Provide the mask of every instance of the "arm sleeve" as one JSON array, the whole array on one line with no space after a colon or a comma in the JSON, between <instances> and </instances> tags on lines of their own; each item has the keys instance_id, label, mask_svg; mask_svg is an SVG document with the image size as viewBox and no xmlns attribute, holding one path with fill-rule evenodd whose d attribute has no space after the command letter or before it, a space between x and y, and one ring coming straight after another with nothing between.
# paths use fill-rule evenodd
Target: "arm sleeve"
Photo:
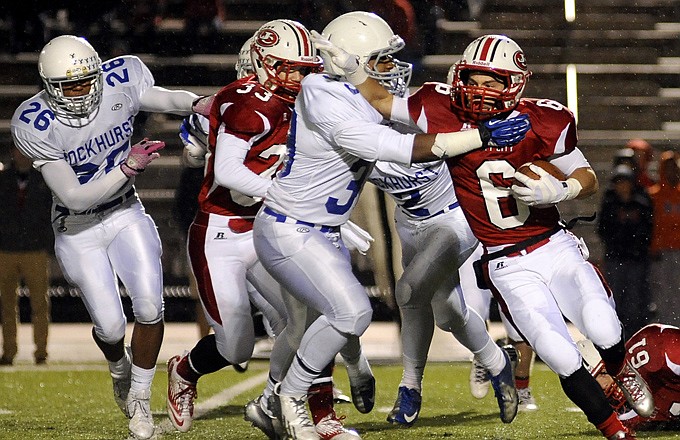
<instances>
[{"instance_id":1,"label":"arm sleeve","mask_svg":"<svg viewBox=\"0 0 680 440\"><path fill-rule=\"evenodd\" d=\"M220 186L234 190L251 197L264 197L268 188L272 183L271 179L262 177L254 173L244 165L245 158L251 146L249 143L230 134L221 132L217 138L217 146L215 150L214 170L215 174L215 182Z\"/></svg>"},{"instance_id":2,"label":"arm sleeve","mask_svg":"<svg viewBox=\"0 0 680 440\"><path fill-rule=\"evenodd\" d=\"M372 161L380 160L399 163L410 166L415 134L402 134L388 127L373 122L352 120L335 124L331 130L332 139L344 149L353 154L364 159Z\"/></svg>"},{"instance_id":3,"label":"arm sleeve","mask_svg":"<svg viewBox=\"0 0 680 440\"><path fill-rule=\"evenodd\" d=\"M412 127L417 127L410 117L408 106L408 100L403 98L394 97L392 103L392 107L391 111L390 120Z\"/></svg>"},{"instance_id":4,"label":"arm sleeve","mask_svg":"<svg viewBox=\"0 0 680 440\"><path fill-rule=\"evenodd\" d=\"M61 160L47 162L41 166L40 170L46 183L57 197L67 208L76 212L84 211L105 201L115 194L128 180L119 167L116 167L100 179L93 180L81 185L75 174L66 161Z\"/></svg>"},{"instance_id":5,"label":"arm sleeve","mask_svg":"<svg viewBox=\"0 0 680 440\"><path fill-rule=\"evenodd\" d=\"M567 176L571 175L576 169L581 168L589 168L590 164L589 163L581 151L577 148L569 153L550 160L550 162L556 166Z\"/></svg>"},{"instance_id":6,"label":"arm sleeve","mask_svg":"<svg viewBox=\"0 0 680 440\"><path fill-rule=\"evenodd\" d=\"M170 113L185 116L192 113L192 105L194 101L199 95L183 90L170 90L157 86L153 86L144 92L140 98L140 110L149 112L164 113Z\"/></svg>"}]
</instances>

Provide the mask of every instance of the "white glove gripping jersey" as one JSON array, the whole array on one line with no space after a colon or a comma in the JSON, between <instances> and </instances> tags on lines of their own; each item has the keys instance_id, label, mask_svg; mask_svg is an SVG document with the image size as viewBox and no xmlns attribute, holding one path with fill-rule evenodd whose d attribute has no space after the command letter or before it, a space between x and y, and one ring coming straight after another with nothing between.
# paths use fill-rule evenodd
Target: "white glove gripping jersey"
<instances>
[{"instance_id":1,"label":"white glove gripping jersey","mask_svg":"<svg viewBox=\"0 0 680 440\"><path fill-rule=\"evenodd\" d=\"M265 206L283 215L319 225L338 226L347 221L375 161L379 159L409 164L414 135L402 134L380 124L382 118L352 86L322 74L313 74L305 77L302 83L302 90L297 99L288 139L287 154L284 165L277 175L265 198Z\"/></svg>"},{"instance_id":2,"label":"white glove gripping jersey","mask_svg":"<svg viewBox=\"0 0 680 440\"><path fill-rule=\"evenodd\" d=\"M33 159L35 167L39 169L47 162L64 159L73 170L81 184L99 179L107 173L119 166L129 153L135 115L140 111L140 97L155 84L152 74L140 59L134 56L121 56L103 63L104 86L102 101L98 110L87 118L66 120L56 118L47 101L46 93L42 91L22 103L14 113L11 123L11 130L14 141L23 154ZM127 183L108 199L116 199L129 191L134 179L130 179Z\"/></svg>"}]
</instances>

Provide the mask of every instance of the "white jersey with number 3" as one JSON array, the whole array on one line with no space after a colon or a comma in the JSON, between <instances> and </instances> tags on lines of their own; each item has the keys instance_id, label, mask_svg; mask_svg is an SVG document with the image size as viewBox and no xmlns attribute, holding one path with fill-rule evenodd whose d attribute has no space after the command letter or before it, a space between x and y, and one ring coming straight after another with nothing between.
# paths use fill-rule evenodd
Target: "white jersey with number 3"
<instances>
[{"instance_id":1,"label":"white jersey with number 3","mask_svg":"<svg viewBox=\"0 0 680 440\"><path fill-rule=\"evenodd\" d=\"M324 74L311 74L302 81L302 90L296 101L294 114L289 135L287 156L283 167L277 175L265 198L265 206L289 217L317 224L337 226L347 221L375 161L379 159L398 161L405 164L410 163L412 135L402 135L387 127L378 125L383 119L352 86ZM313 108L314 112L307 111Z\"/></svg>"}]
</instances>

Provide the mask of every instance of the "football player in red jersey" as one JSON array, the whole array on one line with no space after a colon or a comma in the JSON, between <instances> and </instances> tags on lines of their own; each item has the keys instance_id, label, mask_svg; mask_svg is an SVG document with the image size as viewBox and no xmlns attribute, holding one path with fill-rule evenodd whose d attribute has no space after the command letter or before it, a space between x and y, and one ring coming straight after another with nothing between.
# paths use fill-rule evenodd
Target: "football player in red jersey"
<instances>
[{"instance_id":1,"label":"football player in red jersey","mask_svg":"<svg viewBox=\"0 0 680 440\"><path fill-rule=\"evenodd\" d=\"M447 161L457 195L471 228L484 247L484 254L477 265L480 284L485 284L494 294L507 318L547 365L559 375L564 392L586 415L589 421L611 440L636 438L619 421L597 383L582 364L581 356L567 329L563 315L595 343L609 371L616 371L615 379L638 414L649 416L654 408L653 399L646 384L625 356L624 338L611 296L599 273L582 255L577 238L562 226L556 204L562 201L589 196L597 191L598 185L595 174L578 147L574 114L554 100L521 98L530 74L522 49L512 40L503 35L484 35L471 43L454 69L453 84L426 83L407 99L395 98L361 72L363 68L353 56L325 42L317 42L317 47L328 52L336 65L347 73L347 77L384 117L414 126L426 133L461 132L483 125L492 127L509 117L528 116L532 128L517 144L501 147L491 145L454 157L442 152ZM535 181L516 171L520 166L538 159L549 160L568 176L563 182L535 166L530 168L541 177Z\"/></svg>"},{"instance_id":2,"label":"football player in red jersey","mask_svg":"<svg viewBox=\"0 0 680 440\"><path fill-rule=\"evenodd\" d=\"M674 326L654 323L646 326L633 335L626 343L626 357L637 369L648 385L654 398L655 406L653 414L649 417L642 417L632 410L625 400L621 391L606 370L596 351L589 348L593 345L587 339L578 343L588 368L602 387L611 404L618 413L620 419L625 426L633 430L680 430L680 329Z\"/></svg>"}]
</instances>

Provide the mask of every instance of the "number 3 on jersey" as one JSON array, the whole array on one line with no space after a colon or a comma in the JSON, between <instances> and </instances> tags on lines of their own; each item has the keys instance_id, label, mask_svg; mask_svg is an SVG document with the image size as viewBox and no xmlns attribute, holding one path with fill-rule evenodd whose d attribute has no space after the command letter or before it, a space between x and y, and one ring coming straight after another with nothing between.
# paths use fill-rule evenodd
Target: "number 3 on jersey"
<instances>
[{"instance_id":1,"label":"number 3 on jersey","mask_svg":"<svg viewBox=\"0 0 680 440\"><path fill-rule=\"evenodd\" d=\"M355 177L345 188L351 192L345 204L339 204L339 198L329 197L325 205L328 213L342 215L348 212L353 206L357 197L358 196L369 173L372 163L364 160L356 160L349 169Z\"/></svg>"}]
</instances>

